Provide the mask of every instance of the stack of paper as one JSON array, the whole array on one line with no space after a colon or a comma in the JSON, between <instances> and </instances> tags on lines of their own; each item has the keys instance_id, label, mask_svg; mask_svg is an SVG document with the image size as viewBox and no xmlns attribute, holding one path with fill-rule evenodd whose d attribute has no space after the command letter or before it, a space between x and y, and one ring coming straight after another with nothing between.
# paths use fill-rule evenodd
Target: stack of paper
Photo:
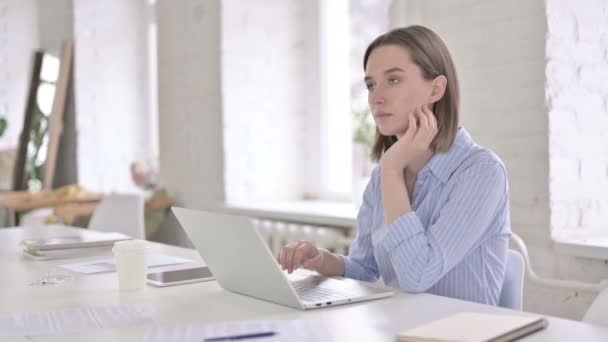
<instances>
[{"instance_id":1,"label":"stack of paper","mask_svg":"<svg viewBox=\"0 0 608 342\"><path fill-rule=\"evenodd\" d=\"M128 304L103 307L90 307L72 308L48 311L0 314L0 337L35 336L85 332L98 329L127 327L140 324L155 322L157 318L156 310L150 304Z\"/></svg>"}]
</instances>

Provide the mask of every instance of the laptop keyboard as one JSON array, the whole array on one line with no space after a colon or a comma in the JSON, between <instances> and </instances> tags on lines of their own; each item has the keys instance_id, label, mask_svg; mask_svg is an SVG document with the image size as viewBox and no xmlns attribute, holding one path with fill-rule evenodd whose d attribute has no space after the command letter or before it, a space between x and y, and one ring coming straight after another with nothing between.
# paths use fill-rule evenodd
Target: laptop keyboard
<instances>
[{"instance_id":1,"label":"laptop keyboard","mask_svg":"<svg viewBox=\"0 0 608 342\"><path fill-rule=\"evenodd\" d=\"M343 292L333 289L326 288L305 283L295 281L290 283L292 287L293 287L300 298L305 301L312 302L316 302L338 300L353 297L352 293Z\"/></svg>"}]
</instances>

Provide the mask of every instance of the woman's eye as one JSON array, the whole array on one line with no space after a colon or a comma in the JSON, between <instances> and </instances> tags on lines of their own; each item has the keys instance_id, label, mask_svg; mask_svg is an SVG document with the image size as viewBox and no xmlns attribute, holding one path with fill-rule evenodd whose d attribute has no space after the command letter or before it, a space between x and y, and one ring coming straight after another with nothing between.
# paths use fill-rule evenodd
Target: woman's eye
<instances>
[{"instance_id":1,"label":"woman's eye","mask_svg":"<svg viewBox=\"0 0 608 342\"><path fill-rule=\"evenodd\" d=\"M374 89L375 87L375 85L370 83L367 83L366 86L367 90L370 91Z\"/></svg>"},{"instance_id":2,"label":"woman's eye","mask_svg":"<svg viewBox=\"0 0 608 342\"><path fill-rule=\"evenodd\" d=\"M398 84L400 80L396 78L389 78L388 81L388 83L394 85L394 84Z\"/></svg>"}]
</instances>

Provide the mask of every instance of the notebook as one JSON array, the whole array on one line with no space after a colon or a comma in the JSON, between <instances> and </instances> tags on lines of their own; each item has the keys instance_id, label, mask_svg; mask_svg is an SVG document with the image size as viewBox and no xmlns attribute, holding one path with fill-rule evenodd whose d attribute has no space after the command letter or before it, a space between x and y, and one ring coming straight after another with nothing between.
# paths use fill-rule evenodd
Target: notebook
<instances>
[{"instance_id":1,"label":"notebook","mask_svg":"<svg viewBox=\"0 0 608 342\"><path fill-rule=\"evenodd\" d=\"M110 232L101 232L83 229L77 236L69 236L42 238L25 239L21 241L21 245L25 250L32 251L44 251L64 249L75 248L110 246L114 244L114 242L118 241L131 239L131 237L120 233Z\"/></svg>"},{"instance_id":2,"label":"notebook","mask_svg":"<svg viewBox=\"0 0 608 342\"><path fill-rule=\"evenodd\" d=\"M65 259L79 257L86 257L98 255L107 254L110 250L112 246L99 246L95 247L71 248L64 249L44 250L33 250L23 249L23 255L27 258L40 261L41 260L48 260Z\"/></svg>"},{"instance_id":3,"label":"notebook","mask_svg":"<svg viewBox=\"0 0 608 342\"><path fill-rule=\"evenodd\" d=\"M423 325L397 334L396 340L402 342L506 342L511 341L545 328L548 324L546 319L538 316L505 315L463 312L438 320Z\"/></svg>"}]
</instances>

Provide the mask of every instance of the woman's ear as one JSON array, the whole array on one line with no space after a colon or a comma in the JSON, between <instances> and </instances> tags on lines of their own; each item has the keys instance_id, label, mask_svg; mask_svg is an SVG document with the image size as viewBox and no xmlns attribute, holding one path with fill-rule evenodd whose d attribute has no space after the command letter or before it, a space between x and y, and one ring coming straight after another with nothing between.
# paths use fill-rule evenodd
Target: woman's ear
<instances>
[{"instance_id":1,"label":"woman's ear","mask_svg":"<svg viewBox=\"0 0 608 342\"><path fill-rule=\"evenodd\" d=\"M438 75L433 81L432 91L431 93L430 100L429 98L430 103L434 103L440 100L444 95L446 90L447 84L447 78L443 75Z\"/></svg>"}]
</instances>

